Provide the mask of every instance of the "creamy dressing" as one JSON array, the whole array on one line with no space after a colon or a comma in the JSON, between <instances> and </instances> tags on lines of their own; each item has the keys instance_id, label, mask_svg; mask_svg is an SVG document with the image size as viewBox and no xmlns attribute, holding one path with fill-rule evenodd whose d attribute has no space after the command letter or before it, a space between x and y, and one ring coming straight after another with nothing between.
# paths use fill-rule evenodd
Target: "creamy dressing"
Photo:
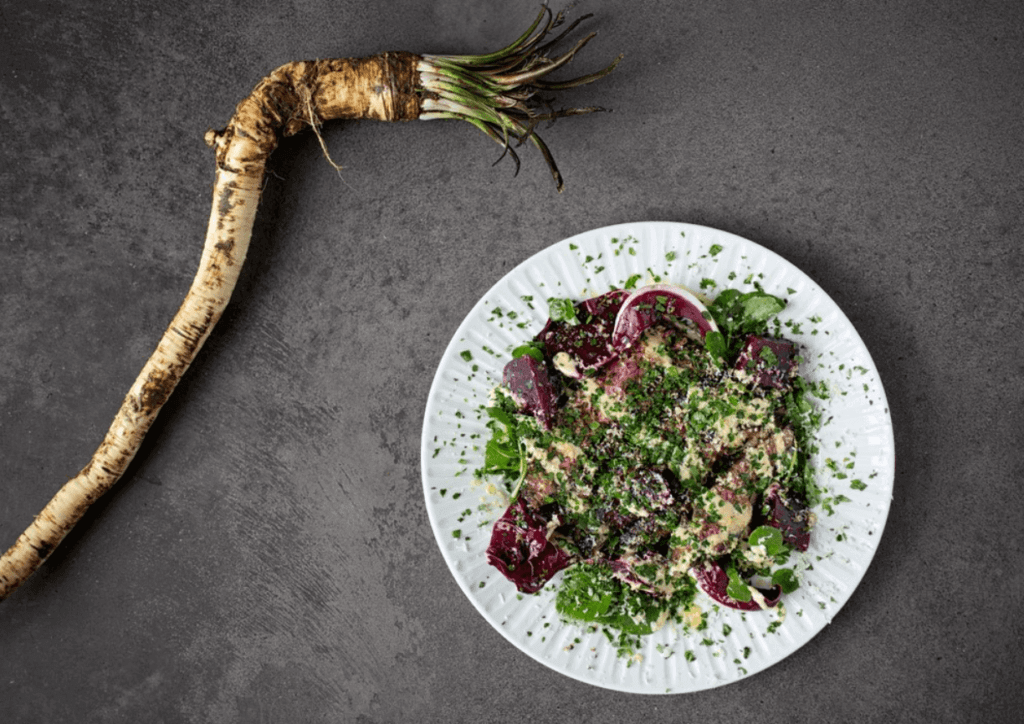
<instances>
[{"instance_id":1,"label":"creamy dressing","mask_svg":"<svg viewBox=\"0 0 1024 724\"><path fill-rule=\"evenodd\" d=\"M564 375L571 378L578 378L581 376L572 357L565 351L556 353L552 359L552 363L556 369Z\"/></svg>"}]
</instances>

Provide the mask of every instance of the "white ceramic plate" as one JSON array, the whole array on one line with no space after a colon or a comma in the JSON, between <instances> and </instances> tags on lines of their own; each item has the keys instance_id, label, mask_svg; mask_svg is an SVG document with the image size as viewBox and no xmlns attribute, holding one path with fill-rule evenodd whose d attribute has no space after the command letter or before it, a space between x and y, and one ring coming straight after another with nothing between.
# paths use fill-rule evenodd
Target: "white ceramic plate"
<instances>
[{"instance_id":1,"label":"white ceramic plate","mask_svg":"<svg viewBox=\"0 0 1024 724\"><path fill-rule=\"evenodd\" d=\"M894 477L894 446L890 415L881 381L867 349L849 320L821 288L788 261L749 240L710 228L679 223L641 222L593 230L560 242L531 257L505 276L473 308L446 349L433 382L426 407L421 456L426 507L439 547L454 577L471 602L502 636L534 659L567 676L602 687L637 693L681 693L711 688L755 674L791 654L825 627L852 595L877 550L888 512ZM787 299L785 336L803 346L805 378L826 382L831 396L819 402L828 421L820 433L820 452L813 461L820 483L829 491L808 550L798 566L801 588L784 598L784 612L742 612L716 607L706 596L699 599L709 615L707 628L699 632L670 626L646 638L644 648L634 657L620 657L605 635L561 622L554 608L554 591L561 574L536 595L524 595L487 563L485 554L493 522L503 513L508 501L499 482L476 479L488 433L482 409L513 349L536 334L546 321L549 297L582 299L624 284L634 274L642 276L637 285L659 281L681 284L712 296L727 287L751 290L756 281L768 292Z\"/></svg>"}]
</instances>

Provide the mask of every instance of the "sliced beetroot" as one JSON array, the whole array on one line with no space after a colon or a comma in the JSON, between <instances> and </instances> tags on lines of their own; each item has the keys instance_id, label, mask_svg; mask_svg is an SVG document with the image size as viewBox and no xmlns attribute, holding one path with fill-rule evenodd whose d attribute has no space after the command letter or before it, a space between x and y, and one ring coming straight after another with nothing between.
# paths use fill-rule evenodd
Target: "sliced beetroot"
<instances>
[{"instance_id":1,"label":"sliced beetroot","mask_svg":"<svg viewBox=\"0 0 1024 724\"><path fill-rule=\"evenodd\" d=\"M655 284L638 289L623 301L616 318L612 338L612 344L616 349L621 350L633 344L649 327L664 321L671 321L677 324L692 324L699 332L702 338L709 332L718 330L706 308L694 295L683 288L667 284Z\"/></svg>"},{"instance_id":2,"label":"sliced beetroot","mask_svg":"<svg viewBox=\"0 0 1024 724\"><path fill-rule=\"evenodd\" d=\"M600 386L607 392L615 396L624 395L626 385L632 380L640 378L643 374L643 370L640 364L641 354L626 354L619 356L607 363L597 379Z\"/></svg>"},{"instance_id":3,"label":"sliced beetroot","mask_svg":"<svg viewBox=\"0 0 1024 724\"><path fill-rule=\"evenodd\" d=\"M512 504L494 526L490 543L486 552L488 563L495 567L523 593L533 593L539 590L558 572L572 563L572 558L552 544L547 538L545 522L526 507L521 497L516 503Z\"/></svg>"},{"instance_id":4,"label":"sliced beetroot","mask_svg":"<svg viewBox=\"0 0 1024 724\"><path fill-rule=\"evenodd\" d=\"M691 571L701 588L715 601L731 608L748 611L760 610L761 606L756 600L740 601L729 596L727 592L729 581L728 573L715 561L709 561L702 565L694 566ZM769 607L775 607L781 599L782 591L780 586L774 586L771 590L757 589L764 598L764 604Z\"/></svg>"},{"instance_id":5,"label":"sliced beetroot","mask_svg":"<svg viewBox=\"0 0 1024 724\"><path fill-rule=\"evenodd\" d=\"M598 368L616 357L617 351L611 346L611 338L617 314L622 303L630 294L624 290L614 290L605 294L575 304L574 309L579 323L574 324L561 320L549 320L535 339L543 344L548 357L552 359L561 352L567 354L572 362L572 367L564 366L559 368L573 377L582 377L584 370Z\"/></svg>"},{"instance_id":6,"label":"sliced beetroot","mask_svg":"<svg viewBox=\"0 0 1024 724\"><path fill-rule=\"evenodd\" d=\"M800 551L806 551L809 547L812 522L812 516L807 506L784 495L780 485L773 483L765 492L762 505L765 516L765 524L779 530L785 543Z\"/></svg>"},{"instance_id":7,"label":"sliced beetroot","mask_svg":"<svg viewBox=\"0 0 1024 724\"><path fill-rule=\"evenodd\" d=\"M550 429L556 410L558 395L546 369L546 365L527 354L512 360L504 367L502 384L510 393L522 412L534 415L542 424L545 429Z\"/></svg>"},{"instance_id":8,"label":"sliced beetroot","mask_svg":"<svg viewBox=\"0 0 1024 724\"><path fill-rule=\"evenodd\" d=\"M749 335L737 359L735 369L745 369L753 376L756 383L764 387L782 388L788 386L792 371L796 365L796 349L794 344L786 340L763 337L756 335Z\"/></svg>"}]
</instances>

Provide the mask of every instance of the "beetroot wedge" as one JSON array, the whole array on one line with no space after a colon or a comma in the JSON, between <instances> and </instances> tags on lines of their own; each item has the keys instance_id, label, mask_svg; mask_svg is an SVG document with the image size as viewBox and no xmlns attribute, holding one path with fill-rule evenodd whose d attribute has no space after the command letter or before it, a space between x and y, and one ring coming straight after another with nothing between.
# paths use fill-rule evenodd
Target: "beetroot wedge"
<instances>
[{"instance_id":1,"label":"beetroot wedge","mask_svg":"<svg viewBox=\"0 0 1024 724\"><path fill-rule=\"evenodd\" d=\"M618 352L612 345L612 334L617 314L622 303L630 294L624 290L613 290L603 295L573 304L578 323L574 324L560 320L549 320L536 339L543 344L548 357L554 360L557 368L569 377L581 378L585 370L597 368L616 358ZM567 363L561 363L556 357L563 353L568 356Z\"/></svg>"},{"instance_id":2,"label":"beetroot wedge","mask_svg":"<svg viewBox=\"0 0 1024 724\"><path fill-rule=\"evenodd\" d=\"M527 508L521 497L507 509L505 513L494 525L491 540L486 553L488 563L496 568L523 593L533 593L539 590L559 571L571 564L573 560L549 541L545 535L546 526L544 521Z\"/></svg>"},{"instance_id":3,"label":"beetroot wedge","mask_svg":"<svg viewBox=\"0 0 1024 724\"><path fill-rule=\"evenodd\" d=\"M668 284L654 284L638 289L623 301L616 318L612 338L612 346L619 351L632 345L649 327L664 321L669 321L679 325L692 325L700 334L702 338L710 331L716 331L717 327L706 308L695 295L680 287Z\"/></svg>"},{"instance_id":4,"label":"beetroot wedge","mask_svg":"<svg viewBox=\"0 0 1024 724\"><path fill-rule=\"evenodd\" d=\"M796 349L794 344L786 340L773 339L756 335L749 335L738 357L735 365L737 369L744 369L752 375L756 383L764 387L783 388L789 386L792 372L796 366Z\"/></svg>"}]
</instances>

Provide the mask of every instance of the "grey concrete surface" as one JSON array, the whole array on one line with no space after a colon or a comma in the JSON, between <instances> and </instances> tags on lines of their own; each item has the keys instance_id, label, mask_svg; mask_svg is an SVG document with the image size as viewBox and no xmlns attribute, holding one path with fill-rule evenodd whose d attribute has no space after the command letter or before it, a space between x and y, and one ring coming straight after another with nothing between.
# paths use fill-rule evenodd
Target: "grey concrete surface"
<instances>
[{"instance_id":1,"label":"grey concrete surface","mask_svg":"<svg viewBox=\"0 0 1024 724\"><path fill-rule=\"evenodd\" d=\"M309 133L284 142L273 158L249 258L231 306L117 489L99 501L36 576L0 606L0 721L13 722L785 721L789 722L1018 721L1022 691L1024 347L1021 342L1024 211L1024 6L1019 2L589 2L573 12L593 12L598 37L575 62L586 71L625 51L621 69L600 84L572 92L572 103L606 105L614 112L559 122L545 132L569 186L558 196L538 154L525 152L519 177L482 134L454 123L337 123L324 129L325 142L345 170L336 175ZM591 687L555 674L505 643L460 593L434 542L422 499L418 453L423 409L434 369L452 333L476 300L513 265L562 238L599 226L638 219L694 222L743 235L783 255L819 282L853 320L878 364L891 406L898 454L893 506L877 556L859 589L831 625L797 653L761 674L714 691L670 697L634 697ZM86 462L192 279L209 211L214 160L202 140L266 72L289 59L368 55L383 50L470 52L501 46L532 19L537 2L105 2L77 1L0 4L0 547L7 547L64 481Z\"/></svg>"}]
</instances>

